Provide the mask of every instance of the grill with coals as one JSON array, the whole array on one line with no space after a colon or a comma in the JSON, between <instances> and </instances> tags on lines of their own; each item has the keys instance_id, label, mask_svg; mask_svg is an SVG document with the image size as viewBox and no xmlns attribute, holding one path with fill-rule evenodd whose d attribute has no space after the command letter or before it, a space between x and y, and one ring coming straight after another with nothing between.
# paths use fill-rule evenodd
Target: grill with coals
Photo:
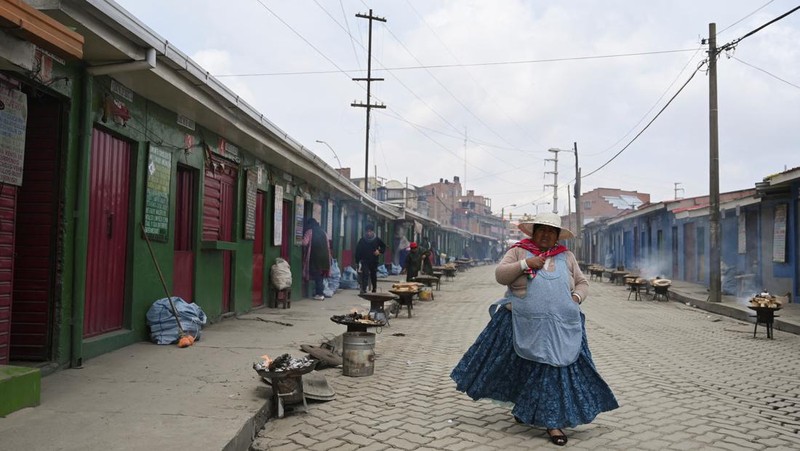
<instances>
[{"instance_id":1,"label":"grill with coals","mask_svg":"<svg viewBox=\"0 0 800 451\"><path fill-rule=\"evenodd\" d=\"M283 418L286 405L302 404L302 411L307 412L308 408L306 398L303 391L302 375L313 371L319 361L308 356L298 359L294 358L288 354L284 354L274 360L254 363L253 367L261 377L268 380L273 390L273 396L278 418Z\"/></svg>"},{"instance_id":2,"label":"grill with coals","mask_svg":"<svg viewBox=\"0 0 800 451\"><path fill-rule=\"evenodd\" d=\"M355 312L347 315L335 315L330 318L333 322L347 326L347 332L366 332L368 327L381 327L387 324L385 322L377 319L372 319L367 315Z\"/></svg>"}]
</instances>

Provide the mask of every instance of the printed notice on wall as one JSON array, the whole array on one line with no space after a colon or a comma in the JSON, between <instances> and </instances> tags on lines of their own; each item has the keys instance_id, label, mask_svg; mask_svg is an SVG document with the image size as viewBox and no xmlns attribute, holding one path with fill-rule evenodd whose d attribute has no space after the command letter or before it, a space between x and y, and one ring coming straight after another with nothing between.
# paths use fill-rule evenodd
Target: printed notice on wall
<instances>
[{"instance_id":1,"label":"printed notice on wall","mask_svg":"<svg viewBox=\"0 0 800 451\"><path fill-rule=\"evenodd\" d=\"M167 241L169 228L169 194L171 178L171 153L150 144L148 155L144 222L145 232L152 240Z\"/></svg>"},{"instance_id":2,"label":"printed notice on wall","mask_svg":"<svg viewBox=\"0 0 800 451\"><path fill-rule=\"evenodd\" d=\"M256 170L251 169L246 171L246 186L244 231L244 239L252 240L255 239L256 216L257 202L257 181L258 175Z\"/></svg>"},{"instance_id":3,"label":"printed notice on wall","mask_svg":"<svg viewBox=\"0 0 800 451\"><path fill-rule=\"evenodd\" d=\"M773 262L785 262L786 249L786 217L787 207L784 203L783 205L776 205L774 212L774 227L773 250Z\"/></svg>"},{"instance_id":4,"label":"printed notice on wall","mask_svg":"<svg viewBox=\"0 0 800 451\"><path fill-rule=\"evenodd\" d=\"M304 228L304 198L300 196L295 196L295 245L301 245L302 243Z\"/></svg>"},{"instance_id":5,"label":"printed notice on wall","mask_svg":"<svg viewBox=\"0 0 800 451\"><path fill-rule=\"evenodd\" d=\"M284 190L283 186L275 185L274 190L274 205L273 228L273 246L279 246L282 244L283 216L283 202Z\"/></svg>"},{"instance_id":6,"label":"printed notice on wall","mask_svg":"<svg viewBox=\"0 0 800 451\"><path fill-rule=\"evenodd\" d=\"M23 167L24 159L27 113L27 96L20 91L2 88L0 92L0 184L22 185Z\"/></svg>"}]
</instances>

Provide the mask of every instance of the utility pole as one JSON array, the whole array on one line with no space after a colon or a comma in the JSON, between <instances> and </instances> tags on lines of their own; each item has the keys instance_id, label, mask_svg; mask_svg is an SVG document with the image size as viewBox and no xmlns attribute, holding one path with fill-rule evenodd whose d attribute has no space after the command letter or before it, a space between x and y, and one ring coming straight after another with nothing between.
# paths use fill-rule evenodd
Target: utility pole
<instances>
[{"instance_id":1,"label":"utility pole","mask_svg":"<svg viewBox=\"0 0 800 451\"><path fill-rule=\"evenodd\" d=\"M582 255L582 215L581 211L582 207L581 200L581 171L579 167L578 160L577 142L574 142L573 149L575 158L576 178L574 189L574 193L576 209L576 226L575 231L576 235L575 242L575 251L579 260L586 260Z\"/></svg>"},{"instance_id":2,"label":"utility pole","mask_svg":"<svg viewBox=\"0 0 800 451\"><path fill-rule=\"evenodd\" d=\"M678 200L679 199L678 192L681 191L679 192L683 193L684 189L678 185L681 185L681 182L674 182L674 200ZM683 196L679 197L682 198Z\"/></svg>"},{"instance_id":3,"label":"utility pole","mask_svg":"<svg viewBox=\"0 0 800 451\"><path fill-rule=\"evenodd\" d=\"M554 162L554 171L545 171L545 174L553 174L554 178L553 184L545 184L545 187L552 186L554 190L553 199L553 213L558 213L558 182L557 184L558 176L558 155L559 149L551 148L547 150L554 153L554 158L543 160L546 162L550 161Z\"/></svg>"},{"instance_id":4,"label":"utility pole","mask_svg":"<svg viewBox=\"0 0 800 451\"><path fill-rule=\"evenodd\" d=\"M710 176L710 217L709 221L710 241L710 269L709 276L710 302L721 302L721 273L720 232L720 214L719 209L720 205L719 192L719 152L718 129L717 78L716 62L717 58L716 35L716 23L709 23L709 92Z\"/></svg>"},{"instance_id":5,"label":"utility pole","mask_svg":"<svg viewBox=\"0 0 800 451\"><path fill-rule=\"evenodd\" d=\"M383 78L372 78L371 73L372 26L372 22L375 20L382 22L386 22L385 18L373 16L371 8L368 15L360 14L356 14L356 17L370 20L369 21L368 53L367 78L353 78L354 81L366 81L367 85L367 103L355 102L351 103L351 107L359 107L366 108L366 129L365 152L364 191L369 195L368 177L369 155L370 119L370 112L372 108L386 108L385 104L371 104L371 82L376 81L383 81Z\"/></svg>"}]
</instances>

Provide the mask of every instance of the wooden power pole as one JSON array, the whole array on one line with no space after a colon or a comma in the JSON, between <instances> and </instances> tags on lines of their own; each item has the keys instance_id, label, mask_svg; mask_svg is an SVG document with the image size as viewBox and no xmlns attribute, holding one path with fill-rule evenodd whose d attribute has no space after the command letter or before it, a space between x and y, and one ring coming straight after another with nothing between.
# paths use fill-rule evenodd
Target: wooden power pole
<instances>
[{"instance_id":1,"label":"wooden power pole","mask_svg":"<svg viewBox=\"0 0 800 451\"><path fill-rule=\"evenodd\" d=\"M373 16L371 8L368 15L360 14L356 14L356 17L370 20L369 21L368 53L367 78L353 78L354 81L365 81L367 84L367 99L366 103L356 102L351 103L351 107L359 107L366 108L366 134L365 151L364 192L369 194L368 178L369 156L370 120L370 112L372 108L386 108L385 104L371 104L371 82L376 81L383 81L383 78L371 78L371 59L372 37L372 21L386 22L385 18Z\"/></svg>"}]
</instances>

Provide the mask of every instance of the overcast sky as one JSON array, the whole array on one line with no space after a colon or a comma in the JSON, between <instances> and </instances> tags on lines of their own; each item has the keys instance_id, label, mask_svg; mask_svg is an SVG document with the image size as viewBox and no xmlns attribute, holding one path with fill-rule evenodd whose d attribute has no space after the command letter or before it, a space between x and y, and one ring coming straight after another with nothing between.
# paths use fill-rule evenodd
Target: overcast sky
<instances>
[{"instance_id":1,"label":"overcast sky","mask_svg":"<svg viewBox=\"0 0 800 451\"><path fill-rule=\"evenodd\" d=\"M387 21L372 23L372 77L385 79L371 84L372 102L385 104L387 108L371 110L369 175L419 186L458 175L466 188L491 199L493 210L519 213L552 210L553 189L555 165L549 147L570 151L558 153L558 211L566 213L575 173L574 142L583 176L582 193L602 186L649 193L653 202L709 194L709 78L705 64L709 23L716 23L718 47L731 42L800 5L791 0L574 0L570 1L516 0L118 0L122 6L217 77L289 135L334 167L351 167L353 177L364 176L366 113L350 103L367 101L366 84L351 79L366 76L369 21L355 16L370 13ZM764 177L800 165L800 10L746 38L718 59L720 191L725 192L751 188ZM645 127L677 93L675 98L645 131Z\"/></svg>"}]
</instances>

